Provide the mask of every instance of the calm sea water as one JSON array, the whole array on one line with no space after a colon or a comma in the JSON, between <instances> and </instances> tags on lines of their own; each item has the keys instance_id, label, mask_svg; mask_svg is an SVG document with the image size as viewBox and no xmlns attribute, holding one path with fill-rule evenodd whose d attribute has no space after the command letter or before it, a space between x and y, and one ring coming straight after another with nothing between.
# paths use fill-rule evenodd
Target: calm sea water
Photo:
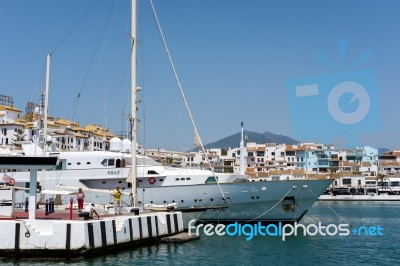
<instances>
[{"instance_id":1,"label":"calm sea water","mask_svg":"<svg viewBox=\"0 0 400 266\"><path fill-rule=\"evenodd\" d=\"M362 226L379 226L383 228L383 236L362 236L351 234L347 236L293 236L284 241L279 237L258 236L249 241L245 240L245 236L236 237L224 236L208 236L202 235L201 239L183 244L162 244L136 248L128 251L122 251L118 253L82 261L22 261L6 260L0 261L0 265L127 265L131 264L172 265L261 265L285 265L289 264L298 265L360 265L400 265L400 203L390 202L335 202L325 203L317 202L309 212L309 216L303 218L302 222L306 224L319 221L323 224L333 223L338 224L342 223L343 219L349 223L355 228ZM331 209L335 211L341 218L336 215Z\"/></svg>"}]
</instances>

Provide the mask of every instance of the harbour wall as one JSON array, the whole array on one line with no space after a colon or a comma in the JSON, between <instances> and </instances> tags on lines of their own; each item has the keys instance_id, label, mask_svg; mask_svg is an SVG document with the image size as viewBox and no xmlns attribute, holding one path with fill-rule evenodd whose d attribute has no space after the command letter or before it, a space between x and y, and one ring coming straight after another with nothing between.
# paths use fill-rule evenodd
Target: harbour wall
<instances>
[{"instance_id":1,"label":"harbour wall","mask_svg":"<svg viewBox=\"0 0 400 266\"><path fill-rule=\"evenodd\" d=\"M49 219L41 220L6 220L0 221L1 234L0 235L0 257L27 258L67 258L92 256L115 250L120 250L124 247L128 247L148 243L157 243L160 237L167 236L179 233L183 231L182 212L157 212L155 213L146 213L138 215L126 215L111 217L107 217L100 220L53 220Z\"/></svg>"}]
</instances>

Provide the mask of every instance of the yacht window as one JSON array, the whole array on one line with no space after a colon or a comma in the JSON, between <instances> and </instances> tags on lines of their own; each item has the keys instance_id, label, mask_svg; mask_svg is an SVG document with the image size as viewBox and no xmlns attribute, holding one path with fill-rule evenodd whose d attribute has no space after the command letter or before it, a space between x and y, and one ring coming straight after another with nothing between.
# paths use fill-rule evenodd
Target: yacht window
<instances>
[{"instance_id":1,"label":"yacht window","mask_svg":"<svg viewBox=\"0 0 400 266\"><path fill-rule=\"evenodd\" d=\"M100 163L104 166L107 166L107 159L105 159Z\"/></svg>"},{"instance_id":2,"label":"yacht window","mask_svg":"<svg viewBox=\"0 0 400 266\"><path fill-rule=\"evenodd\" d=\"M187 176L186 180L190 180L192 178L188 177Z\"/></svg>"},{"instance_id":3,"label":"yacht window","mask_svg":"<svg viewBox=\"0 0 400 266\"><path fill-rule=\"evenodd\" d=\"M88 162L87 161L87 165L90 165L92 163Z\"/></svg>"},{"instance_id":4,"label":"yacht window","mask_svg":"<svg viewBox=\"0 0 400 266\"><path fill-rule=\"evenodd\" d=\"M77 165L80 165L82 163L78 162Z\"/></svg>"},{"instance_id":5,"label":"yacht window","mask_svg":"<svg viewBox=\"0 0 400 266\"><path fill-rule=\"evenodd\" d=\"M68 165L71 165L71 163L68 163Z\"/></svg>"},{"instance_id":6,"label":"yacht window","mask_svg":"<svg viewBox=\"0 0 400 266\"><path fill-rule=\"evenodd\" d=\"M138 182L143 182L143 180L138 180Z\"/></svg>"},{"instance_id":7,"label":"yacht window","mask_svg":"<svg viewBox=\"0 0 400 266\"><path fill-rule=\"evenodd\" d=\"M178 181L181 179L177 178L174 180Z\"/></svg>"},{"instance_id":8,"label":"yacht window","mask_svg":"<svg viewBox=\"0 0 400 266\"><path fill-rule=\"evenodd\" d=\"M185 180L185 178L181 178L181 180Z\"/></svg>"},{"instance_id":9,"label":"yacht window","mask_svg":"<svg viewBox=\"0 0 400 266\"><path fill-rule=\"evenodd\" d=\"M151 174L156 174L157 176L158 173L156 171L152 170L148 170L148 172L146 173Z\"/></svg>"},{"instance_id":10,"label":"yacht window","mask_svg":"<svg viewBox=\"0 0 400 266\"><path fill-rule=\"evenodd\" d=\"M164 179L159 179L160 182L164 181L162 180Z\"/></svg>"},{"instance_id":11,"label":"yacht window","mask_svg":"<svg viewBox=\"0 0 400 266\"><path fill-rule=\"evenodd\" d=\"M345 185L351 185L351 179L349 178L343 178L342 182L344 186Z\"/></svg>"},{"instance_id":12,"label":"yacht window","mask_svg":"<svg viewBox=\"0 0 400 266\"><path fill-rule=\"evenodd\" d=\"M108 159L108 166L114 166L114 159Z\"/></svg>"},{"instance_id":13,"label":"yacht window","mask_svg":"<svg viewBox=\"0 0 400 266\"><path fill-rule=\"evenodd\" d=\"M208 184L212 184L217 183L217 179L213 176L209 176L211 177L208 177L205 183Z\"/></svg>"}]
</instances>

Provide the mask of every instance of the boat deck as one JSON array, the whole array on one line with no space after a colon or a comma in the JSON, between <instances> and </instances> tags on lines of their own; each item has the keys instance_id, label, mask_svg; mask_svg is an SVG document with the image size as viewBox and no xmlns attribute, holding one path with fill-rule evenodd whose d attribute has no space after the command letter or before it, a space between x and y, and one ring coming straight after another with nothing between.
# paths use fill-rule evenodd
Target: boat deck
<instances>
[{"instance_id":1,"label":"boat deck","mask_svg":"<svg viewBox=\"0 0 400 266\"><path fill-rule=\"evenodd\" d=\"M54 210L56 211L47 215L45 214L45 210L41 209L37 209L39 210L36 210L36 219L57 220L70 220L70 210ZM1 217L0 215L0 220L9 220L28 219L29 217L29 212L26 212L22 209L16 209L15 208L13 217ZM113 214L99 213L100 219L105 218L111 217L128 215L128 213L119 215ZM83 217L79 217L79 213L77 210L73 210L72 213L72 220L84 220ZM97 216L95 214L93 219L97 220ZM140 212L141 214L146 213L150 213L148 212ZM134 213L129 213L130 216Z\"/></svg>"}]
</instances>

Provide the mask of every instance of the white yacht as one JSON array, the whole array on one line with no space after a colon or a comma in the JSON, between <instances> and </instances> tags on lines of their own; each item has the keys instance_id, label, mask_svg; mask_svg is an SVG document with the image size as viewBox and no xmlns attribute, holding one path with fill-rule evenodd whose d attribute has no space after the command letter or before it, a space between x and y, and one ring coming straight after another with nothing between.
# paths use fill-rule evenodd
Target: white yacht
<instances>
[{"instance_id":1,"label":"white yacht","mask_svg":"<svg viewBox=\"0 0 400 266\"><path fill-rule=\"evenodd\" d=\"M149 157L137 155L137 161L137 202L139 207L145 204L166 204L177 203L180 208L189 208L213 206L224 206L228 208L217 208L208 210L201 216L201 220L218 222L241 221L298 221L332 182L332 180L296 180L248 182L247 176L239 174L220 173L214 174L209 170L178 168L163 166ZM131 192L131 184L128 177L131 169L131 157L129 153L105 151L79 152L47 151L46 156L54 156L59 159L55 169L39 173L38 179L42 179L42 189L51 190L64 190L63 186L69 187L110 190L118 185L124 192ZM86 192L86 201L101 204L108 204L113 198L106 194L90 191ZM15 178L15 186L24 186L29 180L30 173L11 170L2 174ZM41 154L41 150L32 143L25 143L23 147L26 155L30 155L33 150ZM21 202L25 199L21 191L16 200ZM123 201L131 202L127 196ZM69 195L64 199L69 202Z\"/></svg>"}]
</instances>

